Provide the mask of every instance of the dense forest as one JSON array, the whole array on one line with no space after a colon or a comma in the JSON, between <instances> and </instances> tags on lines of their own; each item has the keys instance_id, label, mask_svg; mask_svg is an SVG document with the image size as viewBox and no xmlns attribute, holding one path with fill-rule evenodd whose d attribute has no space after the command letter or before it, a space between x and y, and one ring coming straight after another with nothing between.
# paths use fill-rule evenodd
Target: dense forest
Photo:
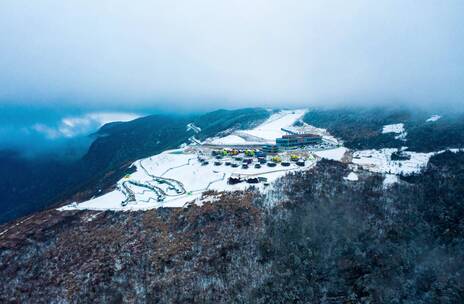
<instances>
[{"instance_id":1,"label":"dense forest","mask_svg":"<svg viewBox=\"0 0 464 304\"><path fill-rule=\"evenodd\" d=\"M406 108L357 108L315 109L308 112L303 119L306 123L326 129L333 135L343 140L346 147L353 149L399 148L406 145L410 151L423 152L433 152L452 147L459 148L464 146L464 113L460 112L455 113L447 112L439 119L435 121L426 121L435 113ZM406 140L395 139L395 133L382 133L383 125L403 123L407 133Z\"/></svg>"},{"instance_id":2,"label":"dense forest","mask_svg":"<svg viewBox=\"0 0 464 304\"><path fill-rule=\"evenodd\" d=\"M433 157L424 175L414 176L388 189L383 188L381 175L362 174L360 183L342 182L342 177L347 174L347 167L335 162L321 162L314 172L297 174L279 181L288 198L281 208L273 208L267 212L265 237L261 240L260 257L270 265L272 274L256 293L261 303L310 302L361 303L460 303L464 301L463 253L464 247L464 153L453 153L449 152Z\"/></svg>"}]
</instances>

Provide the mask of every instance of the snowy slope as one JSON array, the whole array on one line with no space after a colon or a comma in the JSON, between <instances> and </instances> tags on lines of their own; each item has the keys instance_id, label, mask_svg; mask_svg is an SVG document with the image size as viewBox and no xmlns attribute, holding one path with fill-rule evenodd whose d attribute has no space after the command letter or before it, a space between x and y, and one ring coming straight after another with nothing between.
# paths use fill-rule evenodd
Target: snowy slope
<instances>
[{"instance_id":1,"label":"snowy slope","mask_svg":"<svg viewBox=\"0 0 464 304\"><path fill-rule=\"evenodd\" d=\"M269 168L265 167L258 169L251 167L249 169L235 168L228 166L215 166L211 164L204 166L197 160L195 154L191 154L187 151L184 151L185 154L178 154L178 150L174 151L166 151L158 155L135 162L134 164L137 168L137 171L127 178L120 181L117 185L121 185L125 181L143 182L152 184L153 178L146 173L143 168L145 168L151 175L174 179L180 181L188 193L181 195L177 195L174 193L167 195L165 201L161 202L157 202L157 197L155 193L133 185L129 185L130 189L134 192L136 200L122 207L121 203L125 197L121 190L116 190L101 196L79 204L73 204L60 208L59 210L85 209L96 210L142 210L160 207L181 207L186 203L200 198L202 193L207 190L230 191L247 189L250 185L244 182L236 185L229 185L227 182L229 176L239 174L243 176L257 176L266 177L270 183L290 171L306 170L316 162L307 162L307 166L303 167L299 167L292 163L289 167L281 167ZM262 183L257 185L257 187L263 189ZM168 189L164 189L168 193Z\"/></svg>"}]
</instances>

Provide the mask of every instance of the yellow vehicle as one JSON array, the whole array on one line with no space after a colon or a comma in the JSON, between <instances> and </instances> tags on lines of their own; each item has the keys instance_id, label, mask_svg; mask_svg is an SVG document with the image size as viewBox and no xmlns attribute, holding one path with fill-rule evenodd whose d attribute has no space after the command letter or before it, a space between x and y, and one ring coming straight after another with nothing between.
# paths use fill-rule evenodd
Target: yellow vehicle
<instances>
[{"instance_id":1,"label":"yellow vehicle","mask_svg":"<svg viewBox=\"0 0 464 304\"><path fill-rule=\"evenodd\" d=\"M255 151L253 150L247 150L249 149L245 150L245 152L244 152L246 156L254 157L253 156L255 155Z\"/></svg>"},{"instance_id":2,"label":"yellow vehicle","mask_svg":"<svg viewBox=\"0 0 464 304\"><path fill-rule=\"evenodd\" d=\"M291 155L290 158L291 161L297 161L301 158L297 155Z\"/></svg>"},{"instance_id":3,"label":"yellow vehicle","mask_svg":"<svg viewBox=\"0 0 464 304\"><path fill-rule=\"evenodd\" d=\"M272 156L272 161L276 163L280 163L282 160L283 159L279 156L277 155L273 157Z\"/></svg>"}]
</instances>

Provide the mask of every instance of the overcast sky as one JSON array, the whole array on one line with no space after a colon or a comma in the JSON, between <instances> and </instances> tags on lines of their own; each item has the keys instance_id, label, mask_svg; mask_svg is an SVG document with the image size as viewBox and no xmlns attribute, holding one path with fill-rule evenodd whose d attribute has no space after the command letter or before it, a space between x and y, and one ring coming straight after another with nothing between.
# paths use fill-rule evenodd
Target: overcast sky
<instances>
[{"instance_id":1,"label":"overcast sky","mask_svg":"<svg viewBox=\"0 0 464 304\"><path fill-rule=\"evenodd\" d=\"M193 107L193 103L205 107L257 105L280 105L323 104L335 102L396 102L453 104L464 104L464 1L409 1L405 0L333 1L250 0L167 1L145 0L135 1L103 0L1 0L0 5L0 104L64 104L105 108L166 105Z\"/></svg>"}]
</instances>

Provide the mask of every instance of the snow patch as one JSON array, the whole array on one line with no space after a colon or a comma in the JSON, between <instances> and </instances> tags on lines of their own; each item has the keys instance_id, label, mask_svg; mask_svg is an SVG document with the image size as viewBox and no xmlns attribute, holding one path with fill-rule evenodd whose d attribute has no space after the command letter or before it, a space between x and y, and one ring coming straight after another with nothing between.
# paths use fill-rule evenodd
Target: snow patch
<instances>
[{"instance_id":1,"label":"snow patch","mask_svg":"<svg viewBox=\"0 0 464 304\"><path fill-rule=\"evenodd\" d=\"M426 122L434 122L440 119L442 117L439 115L432 115L431 117L426 120Z\"/></svg>"},{"instance_id":2,"label":"snow patch","mask_svg":"<svg viewBox=\"0 0 464 304\"><path fill-rule=\"evenodd\" d=\"M316 151L313 153L322 158L328 159L330 160L341 161L343 157L348 150L347 148L343 147L337 147L339 148L332 149L330 150Z\"/></svg>"},{"instance_id":3,"label":"snow patch","mask_svg":"<svg viewBox=\"0 0 464 304\"><path fill-rule=\"evenodd\" d=\"M402 123L397 123L399 124L394 124L384 125L383 127L382 134L394 133L397 134L394 138L398 140L406 141L407 132L405 131L404 124Z\"/></svg>"},{"instance_id":4,"label":"snow patch","mask_svg":"<svg viewBox=\"0 0 464 304\"><path fill-rule=\"evenodd\" d=\"M349 176L344 177L345 180L352 181L358 181L359 179L357 174L353 172L351 172L347 175Z\"/></svg>"},{"instance_id":5,"label":"snow patch","mask_svg":"<svg viewBox=\"0 0 464 304\"><path fill-rule=\"evenodd\" d=\"M383 186L384 188L388 188L394 184L399 182L399 179L397 175L391 174L386 174L384 179L383 182Z\"/></svg>"},{"instance_id":6,"label":"snow patch","mask_svg":"<svg viewBox=\"0 0 464 304\"><path fill-rule=\"evenodd\" d=\"M402 133L405 131L403 123L397 123L399 124L394 124L384 125L383 128L382 132L383 134L390 133L398 133L396 134Z\"/></svg>"}]
</instances>

